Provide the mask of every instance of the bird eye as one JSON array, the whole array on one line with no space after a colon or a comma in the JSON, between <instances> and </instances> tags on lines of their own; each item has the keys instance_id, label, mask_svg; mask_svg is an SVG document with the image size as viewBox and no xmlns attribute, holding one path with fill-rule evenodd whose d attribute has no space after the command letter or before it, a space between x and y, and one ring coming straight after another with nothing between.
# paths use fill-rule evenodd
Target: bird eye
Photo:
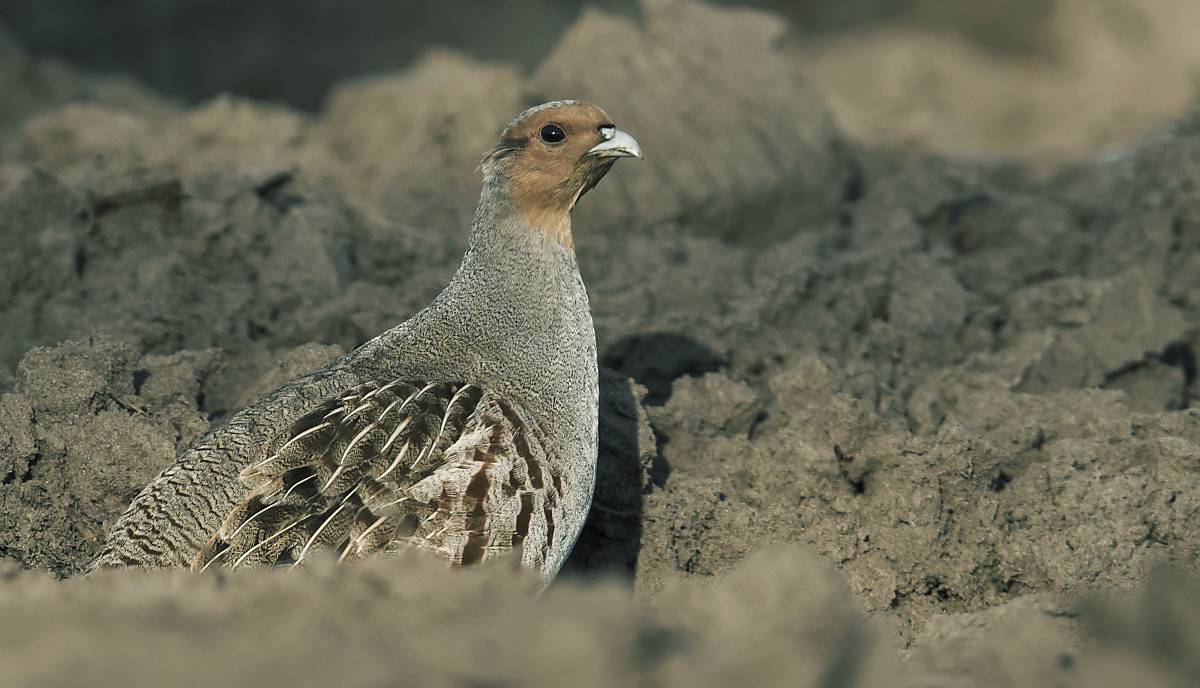
<instances>
[{"instance_id":1,"label":"bird eye","mask_svg":"<svg viewBox=\"0 0 1200 688\"><path fill-rule=\"evenodd\" d=\"M540 137L544 142L554 144L563 142L566 138L566 134L560 126L553 123L544 126L540 131Z\"/></svg>"}]
</instances>

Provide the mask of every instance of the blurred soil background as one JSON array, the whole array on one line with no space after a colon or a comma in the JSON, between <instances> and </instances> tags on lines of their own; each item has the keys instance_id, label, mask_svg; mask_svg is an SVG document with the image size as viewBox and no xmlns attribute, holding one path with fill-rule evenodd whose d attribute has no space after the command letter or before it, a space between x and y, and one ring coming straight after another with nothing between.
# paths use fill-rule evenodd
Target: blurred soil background
<instances>
[{"instance_id":1,"label":"blurred soil background","mask_svg":"<svg viewBox=\"0 0 1200 688\"><path fill-rule=\"evenodd\" d=\"M346 685L561 685L567 673L580 685L1188 686L1200 683L1200 413L1200 40L1200 5L1186 0L1024 0L1006 3L862 0L704 4L687 0L457 3L313 2L0 2L0 601L0 671L12 685L246 685L307 679ZM77 576L122 508L180 449L242 405L358 345L428 303L457 267L479 186L475 166L503 124L525 106L560 96L594 99L641 140L648 159L622 165L581 203L575 241L592 301L602 362L602 442L596 507L564 577L537 600L530 580L502 568L449 574L417 560L196 576L170 571Z\"/></svg>"}]
</instances>

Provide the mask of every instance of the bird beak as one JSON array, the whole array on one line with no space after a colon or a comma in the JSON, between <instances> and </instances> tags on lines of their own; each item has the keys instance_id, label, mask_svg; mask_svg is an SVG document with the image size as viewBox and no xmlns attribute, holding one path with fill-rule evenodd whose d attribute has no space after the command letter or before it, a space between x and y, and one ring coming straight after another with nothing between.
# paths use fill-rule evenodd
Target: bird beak
<instances>
[{"instance_id":1,"label":"bird beak","mask_svg":"<svg viewBox=\"0 0 1200 688\"><path fill-rule=\"evenodd\" d=\"M585 155L599 157L631 157L642 158L640 145L635 138L623 131L615 128L605 127L602 131L605 140L590 149Z\"/></svg>"}]
</instances>

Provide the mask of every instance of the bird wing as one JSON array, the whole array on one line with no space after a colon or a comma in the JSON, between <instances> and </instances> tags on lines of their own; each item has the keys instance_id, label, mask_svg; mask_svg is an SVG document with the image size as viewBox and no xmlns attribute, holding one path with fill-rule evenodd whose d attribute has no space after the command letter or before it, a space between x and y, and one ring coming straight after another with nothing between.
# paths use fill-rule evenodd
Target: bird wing
<instances>
[{"instance_id":1,"label":"bird wing","mask_svg":"<svg viewBox=\"0 0 1200 688\"><path fill-rule=\"evenodd\" d=\"M314 408L266 444L239 478L246 491L193 561L192 569L253 564L297 564L318 547L336 547L342 559L410 546L436 552L454 564L469 565L519 548L522 562L540 571L554 541L554 508L561 495L561 479L547 459L545 435L525 410L482 385L395 379L358 385Z\"/></svg>"}]
</instances>

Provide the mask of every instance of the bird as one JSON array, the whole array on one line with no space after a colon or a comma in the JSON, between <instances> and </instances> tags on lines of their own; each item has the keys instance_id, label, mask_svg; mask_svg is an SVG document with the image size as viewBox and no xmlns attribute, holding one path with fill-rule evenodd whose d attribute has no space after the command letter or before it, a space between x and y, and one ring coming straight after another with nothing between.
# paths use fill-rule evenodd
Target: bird
<instances>
[{"instance_id":1,"label":"bird","mask_svg":"<svg viewBox=\"0 0 1200 688\"><path fill-rule=\"evenodd\" d=\"M572 239L571 210L623 157L642 158L641 145L594 103L561 99L532 107L511 120L480 164L483 182L464 257L450 282L426 308L339 359L267 395L199 438L137 495L107 535L87 571L126 566L191 568L299 565L319 550L331 550L342 561L415 549L439 556L453 566L469 566L508 556L540 574L547 584L557 575L583 528L594 490L598 442L598 374L595 331Z\"/></svg>"}]
</instances>

